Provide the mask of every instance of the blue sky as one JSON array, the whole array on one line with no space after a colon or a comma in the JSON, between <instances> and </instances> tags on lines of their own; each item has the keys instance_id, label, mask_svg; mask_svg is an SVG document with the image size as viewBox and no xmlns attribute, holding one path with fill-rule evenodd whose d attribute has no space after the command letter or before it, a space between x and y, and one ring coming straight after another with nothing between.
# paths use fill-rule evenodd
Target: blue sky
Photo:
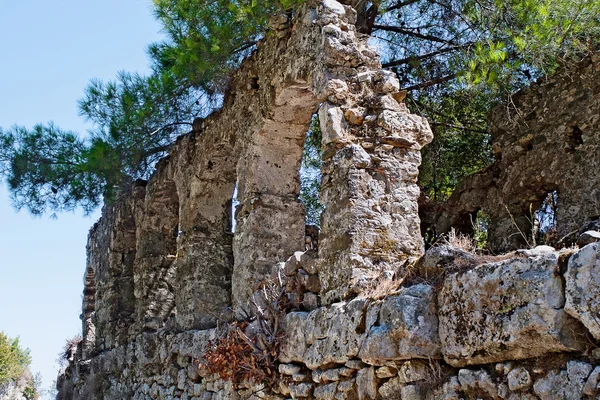
<instances>
[{"instance_id":1,"label":"blue sky","mask_svg":"<svg viewBox=\"0 0 600 400\"><path fill-rule=\"evenodd\" d=\"M5 129L15 124L31 127L36 123L53 121L62 128L83 132L89 127L77 114L77 102L90 78L112 79L119 70L148 72L148 63L144 48L160 38L159 25L151 15L151 0L19 0L0 0L0 127ZM56 359L66 339L80 332L82 282L86 259L85 248L88 230L99 216L99 212L84 218L81 211L59 214L57 219L30 217L24 210L18 213L11 207L5 185L0 185L0 329L12 337L19 336L22 344L30 349L33 357L32 371L42 373L44 386L49 386L57 376Z\"/></svg>"}]
</instances>

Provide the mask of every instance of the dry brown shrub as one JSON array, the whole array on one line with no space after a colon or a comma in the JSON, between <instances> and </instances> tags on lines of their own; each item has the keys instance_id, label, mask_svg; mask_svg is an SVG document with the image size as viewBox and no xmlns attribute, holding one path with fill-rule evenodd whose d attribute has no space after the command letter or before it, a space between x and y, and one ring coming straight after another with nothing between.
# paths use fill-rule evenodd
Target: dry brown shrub
<instances>
[{"instance_id":1,"label":"dry brown shrub","mask_svg":"<svg viewBox=\"0 0 600 400\"><path fill-rule=\"evenodd\" d=\"M277 382L278 374L276 362L279 354L279 340L268 343L263 350L257 339L246 335L244 331L248 325L247 321L232 323L225 336L215 341L209 343L209 348L199 362L201 367L218 376L224 380L239 384L243 382L264 383L271 385Z\"/></svg>"},{"instance_id":2,"label":"dry brown shrub","mask_svg":"<svg viewBox=\"0 0 600 400\"><path fill-rule=\"evenodd\" d=\"M387 276L381 272L374 272L367 282L360 287L359 297L370 299L381 299L397 293L400 287L403 283L404 279L394 279Z\"/></svg>"},{"instance_id":3,"label":"dry brown shrub","mask_svg":"<svg viewBox=\"0 0 600 400\"><path fill-rule=\"evenodd\" d=\"M57 361L61 366L65 366L72 360L76 353L79 345L83 339L81 335L79 333L73 337L66 340L61 352L59 354Z\"/></svg>"},{"instance_id":4,"label":"dry brown shrub","mask_svg":"<svg viewBox=\"0 0 600 400\"><path fill-rule=\"evenodd\" d=\"M200 368L204 369L226 381L230 381L236 385L246 382L258 384L262 383L272 388L279 382L278 361L281 344L285 335L284 330L285 314L289 307L283 290L277 282L268 281L262 285L261 289L252 299L254 316L244 321L239 321L229 324L219 339L210 342L207 350L200 360L195 360ZM256 298L259 293L261 298Z\"/></svg>"},{"instance_id":5,"label":"dry brown shrub","mask_svg":"<svg viewBox=\"0 0 600 400\"><path fill-rule=\"evenodd\" d=\"M476 252L477 248L475 240L471 237L456 231L452 227L448 235L444 238L445 243L452 247L460 249L470 253Z\"/></svg>"}]
</instances>

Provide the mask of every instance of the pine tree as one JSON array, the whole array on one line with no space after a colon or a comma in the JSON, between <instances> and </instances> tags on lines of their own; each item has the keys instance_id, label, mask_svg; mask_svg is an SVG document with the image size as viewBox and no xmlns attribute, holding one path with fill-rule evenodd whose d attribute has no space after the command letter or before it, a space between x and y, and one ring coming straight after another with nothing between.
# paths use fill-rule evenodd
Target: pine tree
<instances>
[{"instance_id":1,"label":"pine tree","mask_svg":"<svg viewBox=\"0 0 600 400\"><path fill-rule=\"evenodd\" d=\"M70 210L79 206L89 213L105 199L111 199L124 183L149 175L157 159L163 156L177 136L188 131L194 118L205 115L218 105L230 74L264 34L270 15L291 13L305 0L154 0L155 13L167 34L167 40L148 47L153 69L149 76L121 73L111 82L92 81L79 104L81 115L95 125L89 141L49 124L32 128L16 127L0 132L0 175L6 178L15 206L37 214L47 211ZM490 160L487 131L487 113L494 104L505 99L519 87L596 48L600 34L600 3L596 0L346 0L359 11L358 29L376 37L382 50L384 67L396 72L408 94L407 101L412 110L427 117L431 123L436 137L433 144L425 150L421 181L426 193L439 201L446 198L461 178L485 166Z\"/></svg>"}]
</instances>

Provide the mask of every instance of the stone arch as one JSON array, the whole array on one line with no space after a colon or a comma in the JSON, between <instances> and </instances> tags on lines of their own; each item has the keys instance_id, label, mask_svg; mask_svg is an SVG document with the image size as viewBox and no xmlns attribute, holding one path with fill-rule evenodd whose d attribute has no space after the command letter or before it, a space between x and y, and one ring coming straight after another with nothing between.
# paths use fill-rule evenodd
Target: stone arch
<instances>
[{"instance_id":1,"label":"stone arch","mask_svg":"<svg viewBox=\"0 0 600 400\"><path fill-rule=\"evenodd\" d=\"M237 221L234 242L233 304L236 309L246 309L245 304L254 290L259 288L255 285L270 275L271 268L276 262L284 260L296 251L304 251L305 241L305 210L299 199L300 186L299 173L305 137L313 115L320 101L312 92L310 83L298 81L276 92L274 102L275 106L259 128L252 131L247 139L239 142L241 156L237 164L239 205L236 214Z\"/></svg>"},{"instance_id":2,"label":"stone arch","mask_svg":"<svg viewBox=\"0 0 600 400\"><path fill-rule=\"evenodd\" d=\"M409 113L403 103L398 81L392 72L382 70L378 55L356 31L356 12L351 8L334 1L308 3L303 13L306 17L285 39L296 44L292 51L282 52L258 51L252 59L253 69L239 71L238 79L251 78L256 93L252 103L262 116L253 129L245 131L237 143L240 204L234 241L233 307L242 311L258 283L268 276L272 265L304 249L305 228L303 207L298 199L298 175L305 133L318 106L323 138L324 157L321 198L325 209L319 241L320 274L324 304L358 293L361 285L378 274L390 270L397 271L407 262L420 256L423 249L417 209L418 188L416 184L421 146L433 138L426 120Z\"/></svg>"},{"instance_id":3,"label":"stone arch","mask_svg":"<svg viewBox=\"0 0 600 400\"><path fill-rule=\"evenodd\" d=\"M215 327L218 321L226 321L230 319L231 299L231 279L233 264L231 221L231 202L236 180L235 166L238 159L233 151L238 128L235 124L235 119L223 116L228 123L220 124L209 118L200 125L200 129L180 139L177 143L173 152L176 156L171 159L175 176L176 188L179 199L179 222L175 264L176 268L176 283L175 304L177 308L176 322L179 329L205 329Z\"/></svg>"}]
</instances>

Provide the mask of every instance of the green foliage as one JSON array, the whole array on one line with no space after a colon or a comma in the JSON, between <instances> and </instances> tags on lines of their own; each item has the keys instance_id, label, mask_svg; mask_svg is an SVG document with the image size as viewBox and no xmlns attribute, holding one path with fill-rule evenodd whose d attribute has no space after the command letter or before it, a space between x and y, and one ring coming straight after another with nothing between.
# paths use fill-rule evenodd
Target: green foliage
<instances>
[{"instance_id":1,"label":"green foliage","mask_svg":"<svg viewBox=\"0 0 600 400\"><path fill-rule=\"evenodd\" d=\"M276 15L289 15L306 0L154 0L155 14L162 24L167 39L148 48L153 70L149 77L122 72L111 82L92 81L79 104L81 115L94 124L88 140L49 124L28 129L16 127L0 132L0 175L7 179L14 205L36 214L67 210L80 206L88 213L104 200L113 198L123 184L149 175L157 160L163 156L178 135L187 131L195 117L205 115L219 104L222 94L226 91L230 74L264 34L270 17ZM359 17L380 41L385 67L396 72L404 89L409 91L408 104L431 121L436 139L424 154L421 183L426 193L437 200L445 200L463 177L488 165L491 159L487 134L487 115L492 106L535 78L552 71L575 56L596 48L600 34L600 2L593 0L389 0L365 2L351 1L359 6ZM311 213L318 216L318 173L303 178L301 198ZM308 170L314 170L319 167L313 162Z\"/></svg>"},{"instance_id":2,"label":"green foliage","mask_svg":"<svg viewBox=\"0 0 600 400\"><path fill-rule=\"evenodd\" d=\"M194 118L204 114L210 105L210 100L205 93L195 90L167 70L147 77L123 72L119 73L116 81L102 82L93 80L86 89L84 98L79 101L80 115L94 124L89 145L88 159L94 164L103 160L104 168L93 170L101 176L107 178L107 183L116 184L125 176L132 178L146 177L158 159L163 156L170 145L178 135L188 131ZM110 175L117 172L117 176Z\"/></svg>"},{"instance_id":3,"label":"green foliage","mask_svg":"<svg viewBox=\"0 0 600 400\"><path fill-rule=\"evenodd\" d=\"M435 93L428 95L422 95L419 99L412 98L413 109L423 114L430 116L430 123L435 133L433 142L423 149L423 161L420 171L419 182L425 194L435 201L443 201L448 199L454 189L463 178L488 166L493 161L487 131L487 114L489 110L486 97L479 92L474 90L464 89L455 91L452 95L446 95Z\"/></svg>"},{"instance_id":4,"label":"green foliage","mask_svg":"<svg viewBox=\"0 0 600 400\"><path fill-rule=\"evenodd\" d=\"M600 37L600 3L596 0L398 0L387 0L379 5L380 14L374 24L373 34L380 39L385 67L396 71L404 89L409 91L408 102L413 110L427 117L431 124L435 137L434 141L424 152L422 172L420 182L427 195L437 200L445 200L463 177L484 167L492 161L487 136L487 116L493 105L509 99L512 93L541 75L550 74L559 66L575 61L582 55L597 48Z\"/></svg>"},{"instance_id":5,"label":"green foliage","mask_svg":"<svg viewBox=\"0 0 600 400\"><path fill-rule=\"evenodd\" d=\"M479 210L476 215L475 220L473 223L473 238L475 242L478 249L483 249L487 248L488 234L489 220L489 216L485 213L483 211Z\"/></svg>"},{"instance_id":6,"label":"green foliage","mask_svg":"<svg viewBox=\"0 0 600 400\"><path fill-rule=\"evenodd\" d=\"M311 124L306 136L302 158L302 163L300 173L301 188L299 198L305 207L306 213L306 224L311 225L320 226L320 217L325 207L320 203L319 198L321 183L322 150L321 143L321 130L318 117L315 113L311 121Z\"/></svg>"},{"instance_id":7,"label":"green foliage","mask_svg":"<svg viewBox=\"0 0 600 400\"><path fill-rule=\"evenodd\" d=\"M7 182L15 207L19 209L25 207L34 215L44 212L47 206L55 210L67 210L81 204L86 211L90 211L99 204L105 182L99 176L90 173L94 161L86 157L90 152L89 147L75 133L63 131L50 124L46 126L36 125L31 131L19 126L5 132L0 131L0 169L7 177ZM101 159L95 161L98 166L104 166Z\"/></svg>"},{"instance_id":8,"label":"green foliage","mask_svg":"<svg viewBox=\"0 0 600 400\"><path fill-rule=\"evenodd\" d=\"M136 74L120 73L116 81L104 82L92 81L85 91L85 97L79 101L80 114L95 125L86 141L75 133L61 130L52 124L34 126L31 130L21 127L14 127L4 132L0 130L0 175L6 176L14 207L18 209L24 208L36 216L48 211L68 211L80 206L87 213L91 212L105 199L112 199L122 184L137 178L147 177L158 159L163 156L177 136L190 128L192 118L205 112L210 103L205 94L187 86L167 71L144 77Z\"/></svg>"},{"instance_id":9,"label":"green foliage","mask_svg":"<svg viewBox=\"0 0 600 400\"><path fill-rule=\"evenodd\" d=\"M0 134L0 176L6 177L14 206L18 209L25 208L36 216L47 211L68 211L80 206L87 212L91 212L105 199L111 200L122 186L134 179L147 177L156 163L166 152L177 136L188 131L194 118L205 115L219 104L220 95L226 88L228 74L252 48L255 42L264 32L269 16L284 11L302 1L298 0L264 1L222 1L155 0L155 11L167 34L167 41L149 46L149 52L153 65L153 73L149 76L121 72L113 82L91 81L79 103L80 114L94 125L88 140L80 139L76 134L59 129L52 124L38 125L30 130L23 127L15 127Z\"/></svg>"},{"instance_id":10,"label":"green foliage","mask_svg":"<svg viewBox=\"0 0 600 400\"><path fill-rule=\"evenodd\" d=\"M3 385L11 381L19 378L24 372L31 362L31 358L28 349L21 348L18 338L12 339L8 337L2 332L0 332L0 385Z\"/></svg>"},{"instance_id":11,"label":"green foliage","mask_svg":"<svg viewBox=\"0 0 600 400\"><path fill-rule=\"evenodd\" d=\"M189 81L192 85L200 87L210 93L222 91L226 85L226 79L230 70L236 67L265 31L269 17L289 10L294 6L301 4L305 0L232 0L154 0L156 17L162 22L168 41L151 45L149 51L157 69L173 71L176 75Z\"/></svg>"}]
</instances>

